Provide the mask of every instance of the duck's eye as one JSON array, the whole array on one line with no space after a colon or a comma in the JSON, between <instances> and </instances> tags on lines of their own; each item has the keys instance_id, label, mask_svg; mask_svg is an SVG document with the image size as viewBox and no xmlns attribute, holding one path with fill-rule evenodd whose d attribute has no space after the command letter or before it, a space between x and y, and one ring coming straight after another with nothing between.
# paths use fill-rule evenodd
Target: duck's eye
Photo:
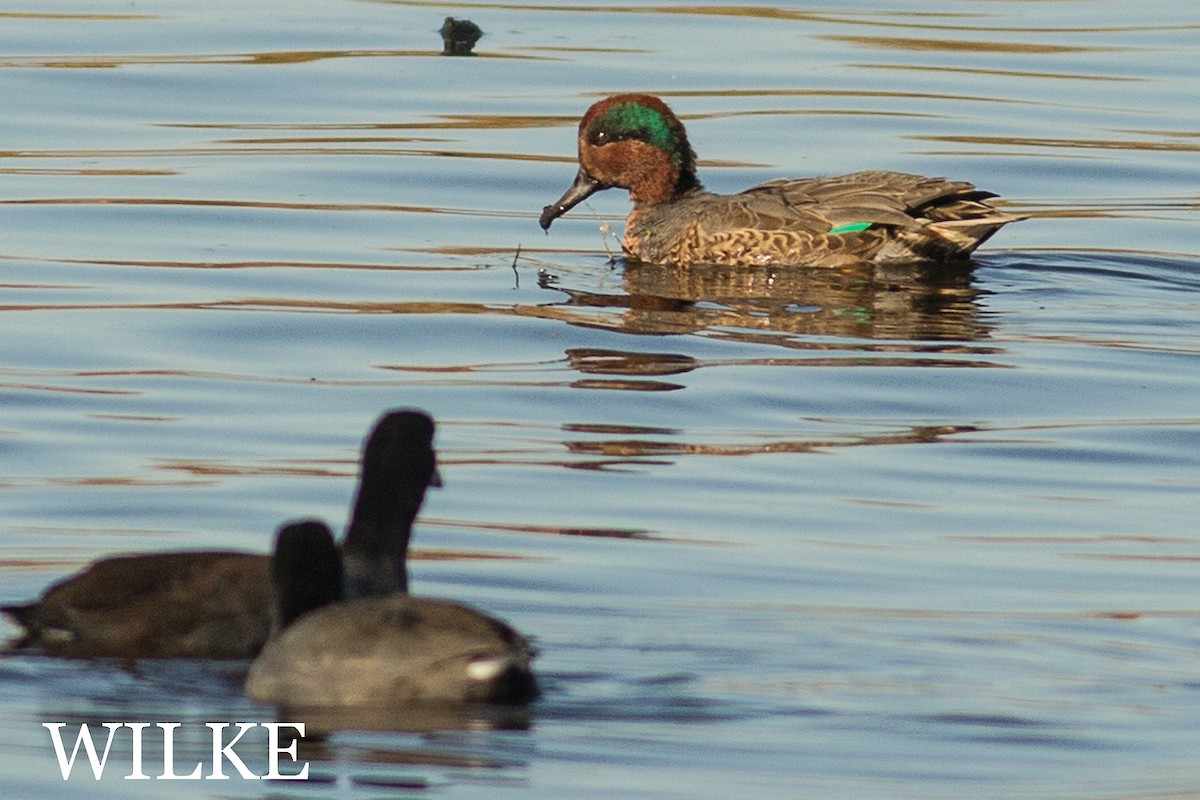
<instances>
[{"instance_id":1,"label":"duck's eye","mask_svg":"<svg viewBox=\"0 0 1200 800\"><path fill-rule=\"evenodd\" d=\"M588 140L591 145L596 147L600 147L633 138L637 136L626 131L601 128L589 133Z\"/></svg>"}]
</instances>

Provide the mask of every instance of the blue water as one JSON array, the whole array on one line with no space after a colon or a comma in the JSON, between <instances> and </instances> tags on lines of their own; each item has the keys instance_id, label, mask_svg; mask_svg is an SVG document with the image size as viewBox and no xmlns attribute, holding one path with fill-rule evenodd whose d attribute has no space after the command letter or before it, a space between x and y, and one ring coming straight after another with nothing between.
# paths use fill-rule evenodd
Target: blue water
<instances>
[{"instance_id":1,"label":"blue water","mask_svg":"<svg viewBox=\"0 0 1200 800\"><path fill-rule=\"evenodd\" d=\"M579 798L1110 798L1200 796L1200 255L1197 30L1192 3L1072 2L844 2L822 7L321 2L79 4L46 0L5 10L0 85L6 111L0 165L0 601L25 600L96 557L115 552L218 546L264 551L280 521L309 514L344 521L361 437L382 409L417 405L436 415L444 490L430 493L416 536L412 583L420 593L462 599L504 617L537 640L545 695L523 719L443 719L395 731L343 731L305 745L312 781L130 781L127 741L99 784L82 764L64 785L43 722L183 721L178 763L208 759L207 722L274 721L274 711L242 699L236 669L172 664L130 673L113 664L0 658L0 786L13 796ZM608 259L629 203L618 191L599 194L541 233L536 216L572 179L577 118L594 99L622 89L660 93L685 120L708 187L730 192L773 177L886 167L972 180L1033 219L1006 228L980 251L974 271L947 275L858 275L829 271L668 272ZM448 13L484 28L475 58L443 58L437 30Z\"/></svg>"}]
</instances>

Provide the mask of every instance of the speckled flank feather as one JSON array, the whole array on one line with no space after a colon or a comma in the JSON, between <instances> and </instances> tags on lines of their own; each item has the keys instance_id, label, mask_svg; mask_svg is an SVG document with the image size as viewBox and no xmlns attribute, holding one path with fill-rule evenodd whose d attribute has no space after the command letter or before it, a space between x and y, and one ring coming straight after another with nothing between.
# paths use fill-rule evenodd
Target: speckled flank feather
<instances>
[{"instance_id":1,"label":"speckled flank feather","mask_svg":"<svg viewBox=\"0 0 1200 800\"><path fill-rule=\"evenodd\" d=\"M683 195L671 203L637 206L628 219L623 247L632 256L652 263L750 265L781 264L838 266L866 261L883 262L955 259L965 257L997 229L1014 219L982 201L990 196L965 183L892 172L862 172L833 178L772 181L735 195L723 196L701 191ZM866 222L872 223L863 230L834 233L835 228Z\"/></svg>"},{"instance_id":2,"label":"speckled flank feather","mask_svg":"<svg viewBox=\"0 0 1200 800\"><path fill-rule=\"evenodd\" d=\"M733 266L756 265L829 265L962 260L1004 225L1021 218L998 211L988 200L996 195L976 189L973 184L887 171L865 171L836 177L774 180L733 195L718 195L704 190L694 176L694 158L681 124L661 101L645 94L611 97L591 107L581 122L579 143L581 168L575 183L559 202L543 209L543 228L594 191L612 187L628 188L635 205L627 220L623 246L628 255L641 261L682 265L709 263ZM666 124L675 135L637 138L637 127L626 124L613 131L614 110L640 103L647 107L647 115L670 115ZM678 153L658 155L663 140L674 141Z\"/></svg>"}]
</instances>

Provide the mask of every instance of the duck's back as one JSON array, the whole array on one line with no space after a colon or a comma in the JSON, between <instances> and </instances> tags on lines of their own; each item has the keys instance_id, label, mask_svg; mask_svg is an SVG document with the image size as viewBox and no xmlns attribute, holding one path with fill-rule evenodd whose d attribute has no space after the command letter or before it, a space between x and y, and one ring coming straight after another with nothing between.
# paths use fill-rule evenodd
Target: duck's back
<instances>
[{"instance_id":1,"label":"duck's back","mask_svg":"<svg viewBox=\"0 0 1200 800\"><path fill-rule=\"evenodd\" d=\"M1002 213L985 201L993 195L966 183L897 172L873 171L823 178L773 180L734 195L720 195L696 189L673 202L634 208L626 232L626 250L637 259L653 263L714 263L735 266L775 264L837 266L873 262L946 260L965 257L1001 226L1018 218Z\"/></svg>"},{"instance_id":2,"label":"duck's back","mask_svg":"<svg viewBox=\"0 0 1200 800\"><path fill-rule=\"evenodd\" d=\"M271 596L268 559L263 555L226 551L200 551L119 556L98 561L83 571L49 588L40 600L21 606L12 606L2 609L26 629L14 646L36 648L57 656L151 658L158 657L247 658L255 655L269 636L271 621Z\"/></svg>"},{"instance_id":3,"label":"duck's back","mask_svg":"<svg viewBox=\"0 0 1200 800\"><path fill-rule=\"evenodd\" d=\"M447 601L394 595L326 606L301 617L270 641L253 664L245 684L249 698L286 707L361 706L415 702L525 702L537 693L529 664L534 652L527 641L506 624L463 605Z\"/></svg>"}]
</instances>

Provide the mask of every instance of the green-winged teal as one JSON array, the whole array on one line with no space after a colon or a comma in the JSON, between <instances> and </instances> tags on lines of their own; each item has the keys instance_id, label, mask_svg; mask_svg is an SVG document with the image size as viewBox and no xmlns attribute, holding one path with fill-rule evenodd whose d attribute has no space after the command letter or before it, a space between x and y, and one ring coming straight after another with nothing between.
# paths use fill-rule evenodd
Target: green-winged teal
<instances>
[{"instance_id":1,"label":"green-winged teal","mask_svg":"<svg viewBox=\"0 0 1200 800\"><path fill-rule=\"evenodd\" d=\"M245 683L248 697L293 711L311 707L401 708L412 702L465 702L524 703L538 694L530 663L535 653L527 641L507 624L461 604L400 594L339 602L339 556L329 529L323 523L307 521L286 525L279 531L272 568L282 630L273 636L251 666Z\"/></svg>"},{"instance_id":2,"label":"green-winged teal","mask_svg":"<svg viewBox=\"0 0 1200 800\"><path fill-rule=\"evenodd\" d=\"M51 586L40 599L27 604L0 607L24 631L7 646L12 649L34 649L63 657L114 657L132 659L161 657L250 658L262 648L272 629L272 599L268 555L233 551L197 551L122 555L99 560L86 569ZM396 409L381 416L364 443L358 490L343 548L346 571L346 597L378 596L407 590L406 563L411 527L429 485L440 485L433 447L434 423L424 412Z\"/></svg>"},{"instance_id":3,"label":"green-winged teal","mask_svg":"<svg viewBox=\"0 0 1200 800\"><path fill-rule=\"evenodd\" d=\"M681 122L659 97L640 94L613 95L591 106L580 121L578 132L579 170L573 184L557 202L544 208L539 223L547 231L554 220L598 190L616 187L628 189L634 207L627 218L623 246L627 255L640 261L685 266L698 262L725 265L841 265L963 260L1002 226L1021 218L997 210L986 199L997 196L967 183L887 171L864 171L836 177L773 180L737 194L719 195L704 190L695 174L696 158Z\"/></svg>"}]
</instances>

